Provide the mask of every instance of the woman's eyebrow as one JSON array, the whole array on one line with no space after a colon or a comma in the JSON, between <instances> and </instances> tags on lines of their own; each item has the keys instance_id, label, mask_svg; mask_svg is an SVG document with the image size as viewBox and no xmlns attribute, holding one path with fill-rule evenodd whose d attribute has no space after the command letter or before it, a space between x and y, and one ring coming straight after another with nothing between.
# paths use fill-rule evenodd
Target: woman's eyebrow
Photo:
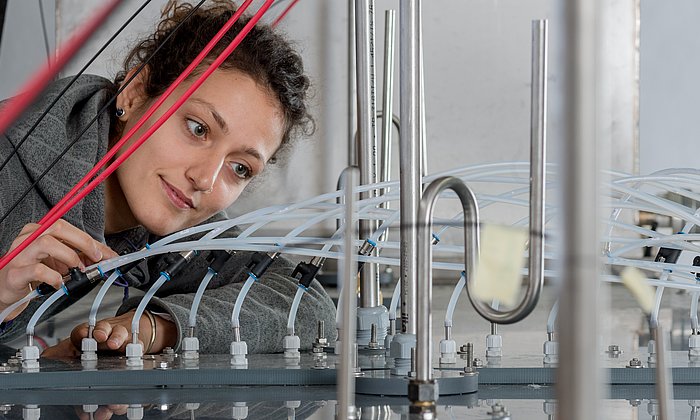
<instances>
[{"instance_id":1,"label":"woman's eyebrow","mask_svg":"<svg viewBox=\"0 0 700 420\"><path fill-rule=\"evenodd\" d=\"M209 110L212 116L221 129L225 133L223 134L228 134L229 129L227 124L223 117L217 112L213 104L203 99L197 98L190 98L190 102L191 101L198 104L203 106Z\"/></svg>"}]
</instances>

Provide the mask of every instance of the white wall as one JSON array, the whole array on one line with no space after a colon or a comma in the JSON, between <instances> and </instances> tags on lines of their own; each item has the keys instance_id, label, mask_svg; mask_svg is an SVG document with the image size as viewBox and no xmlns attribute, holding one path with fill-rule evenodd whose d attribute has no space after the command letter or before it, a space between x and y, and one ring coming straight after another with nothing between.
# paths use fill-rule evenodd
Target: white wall
<instances>
[{"instance_id":1,"label":"white wall","mask_svg":"<svg viewBox=\"0 0 700 420\"><path fill-rule=\"evenodd\" d=\"M640 116L640 152L641 172L645 173L671 167L698 167L698 154L700 150L700 140L698 126L698 99L700 95L700 41L700 2L693 0L670 0L664 1L642 0L642 30Z\"/></svg>"},{"instance_id":2,"label":"white wall","mask_svg":"<svg viewBox=\"0 0 700 420\"><path fill-rule=\"evenodd\" d=\"M15 95L22 84L41 66L45 64L47 57L41 21L39 5L38 1L32 1L8 0L0 47L0 99ZM40 0L44 8L46 27L50 50L53 51L55 38L55 0Z\"/></svg>"}]
</instances>

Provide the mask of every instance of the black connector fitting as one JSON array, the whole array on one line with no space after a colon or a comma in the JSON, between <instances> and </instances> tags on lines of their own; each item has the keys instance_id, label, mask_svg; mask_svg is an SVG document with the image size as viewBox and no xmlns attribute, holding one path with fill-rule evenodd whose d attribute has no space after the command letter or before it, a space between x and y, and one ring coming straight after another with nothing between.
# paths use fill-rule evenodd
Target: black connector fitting
<instances>
[{"instance_id":1,"label":"black connector fitting","mask_svg":"<svg viewBox=\"0 0 700 420\"><path fill-rule=\"evenodd\" d=\"M68 274L63 277L64 289L70 300L77 300L86 295L98 281L102 279L102 275L98 269L93 269L87 272L83 272L77 268L70 268ZM36 289L40 296L51 294L57 290L54 287L46 283L42 283Z\"/></svg>"},{"instance_id":2,"label":"black connector fitting","mask_svg":"<svg viewBox=\"0 0 700 420\"><path fill-rule=\"evenodd\" d=\"M183 251L179 253L173 255L175 262L174 262L164 270L160 273L166 275L171 278L179 273L199 252L195 250L191 250L189 251Z\"/></svg>"},{"instance_id":3,"label":"black connector fitting","mask_svg":"<svg viewBox=\"0 0 700 420\"><path fill-rule=\"evenodd\" d=\"M676 249L661 247L658 252L655 258L655 262L662 262L671 264L675 264L679 258L681 251L680 249Z\"/></svg>"},{"instance_id":4,"label":"black connector fitting","mask_svg":"<svg viewBox=\"0 0 700 420\"><path fill-rule=\"evenodd\" d=\"M269 267L275 259L279 256L278 252L273 253L255 252L251 257L250 261L246 265L252 275L257 278L260 278Z\"/></svg>"},{"instance_id":5,"label":"black connector fitting","mask_svg":"<svg viewBox=\"0 0 700 420\"><path fill-rule=\"evenodd\" d=\"M693 266L700 266L700 256L696 256L693 260ZM696 272L694 273L695 275L696 281L700 281L700 272Z\"/></svg>"},{"instance_id":6,"label":"black connector fitting","mask_svg":"<svg viewBox=\"0 0 700 420\"><path fill-rule=\"evenodd\" d=\"M210 269L217 273L219 272L235 253L235 251L219 250L211 251L207 257L207 261Z\"/></svg>"},{"instance_id":7,"label":"black connector fitting","mask_svg":"<svg viewBox=\"0 0 700 420\"><path fill-rule=\"evenodd\" d=\"M292 273L291 277L295 278L300 282L298 283L306 288L308 288L320 270L326 258L320 257L315 257L308 263L304 262L300 262L296 267Z\"/></svg>"}]
</instances>

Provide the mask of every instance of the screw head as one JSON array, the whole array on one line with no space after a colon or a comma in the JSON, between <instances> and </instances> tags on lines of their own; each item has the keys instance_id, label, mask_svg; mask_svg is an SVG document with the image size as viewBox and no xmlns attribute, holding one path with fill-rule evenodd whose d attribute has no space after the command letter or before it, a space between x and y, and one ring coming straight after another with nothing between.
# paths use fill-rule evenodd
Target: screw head
<instances>
[{"instance_id":1,"label":"screw head","mask_svg":"<svg viewBox=\"0 0 700 420\"><path fill-rule=\"evenodd\" d=\"M642 362L637 358L632 358L629 363L626 367L631 368L642 368L643 366Z\"/></svg>"}]
</instances>

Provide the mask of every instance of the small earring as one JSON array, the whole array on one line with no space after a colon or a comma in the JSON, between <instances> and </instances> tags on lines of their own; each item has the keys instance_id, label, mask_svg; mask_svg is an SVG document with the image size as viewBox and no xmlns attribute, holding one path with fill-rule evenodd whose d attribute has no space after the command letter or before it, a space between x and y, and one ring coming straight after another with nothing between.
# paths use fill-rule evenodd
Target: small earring
<instances>
[{"instance_id":1,"label":"small earring","mask_svg":"<svg viewBox=\"0 0 700 420\"><path fill-rule=\"evenodd\" d=\"M125 110L121 108L117 108L115 114L117 118L120 118L124 116L126 112L125 111Z\"/></svg>"}]
</instances>

